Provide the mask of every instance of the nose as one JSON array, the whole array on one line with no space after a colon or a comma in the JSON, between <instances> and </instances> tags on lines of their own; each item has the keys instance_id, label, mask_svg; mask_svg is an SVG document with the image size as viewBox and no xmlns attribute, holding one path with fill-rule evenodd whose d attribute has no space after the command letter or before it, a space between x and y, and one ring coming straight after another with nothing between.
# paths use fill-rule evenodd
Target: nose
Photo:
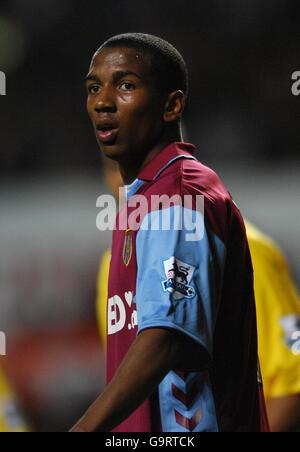
<instances>
[{"instance_id":1,"label":"nose","mask_svg":"<svg viewBox=\"0 0 300 452\"><path fill-rule=\"evenodd\" d=\"M98 94L95 105L95 111L98 113L112 113L116 112L117 108L111 91L110 88L102 87L102 88Z\"/></svg>"}]
</instances>

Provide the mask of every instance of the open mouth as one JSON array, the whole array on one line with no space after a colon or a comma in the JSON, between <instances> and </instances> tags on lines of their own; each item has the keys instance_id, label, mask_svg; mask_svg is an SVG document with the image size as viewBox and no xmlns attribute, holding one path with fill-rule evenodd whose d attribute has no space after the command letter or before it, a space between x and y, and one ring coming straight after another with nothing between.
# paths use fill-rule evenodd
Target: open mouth
<instances>
[{"instance_id":1,"label":"open mouth","mask_svg":"<svg viewBox=\"0 0 300 452\"><path fill-rule=\"evenodd\" d=\"M111 125L105 125L103 126L98 126L96 132L97 136L101 142L105 143L109 143L114 142L117 136L118 132L118 128L115 127Z\"/></svg>"}]
</instances>

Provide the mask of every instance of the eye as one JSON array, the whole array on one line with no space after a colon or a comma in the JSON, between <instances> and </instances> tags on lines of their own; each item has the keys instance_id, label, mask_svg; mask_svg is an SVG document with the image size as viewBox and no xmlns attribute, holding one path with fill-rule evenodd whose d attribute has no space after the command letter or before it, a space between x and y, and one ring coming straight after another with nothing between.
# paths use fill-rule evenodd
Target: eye
<instances>
[{"instance_id":1,"label":"eye","mask_svg":"<svg viewBox=\"0 0 300 452\"><path fill-rule=\"evenodd\" d=\"M135 89L135 85L133 83L129 82L122 82L120 86L120 89L123 91L133 91Z\"/></svg>"},{"instance_id":2,"label":"eye","mask_svg":"<svg viewBox=\"0 0 300 452\"><path fill-rule=\"evenodd\" d=\"M94 84L89 86L88 87L88 93L91 94L97 94L99 92L100 88L100 86L96 84Z\"/></svg>"}]
</instances>

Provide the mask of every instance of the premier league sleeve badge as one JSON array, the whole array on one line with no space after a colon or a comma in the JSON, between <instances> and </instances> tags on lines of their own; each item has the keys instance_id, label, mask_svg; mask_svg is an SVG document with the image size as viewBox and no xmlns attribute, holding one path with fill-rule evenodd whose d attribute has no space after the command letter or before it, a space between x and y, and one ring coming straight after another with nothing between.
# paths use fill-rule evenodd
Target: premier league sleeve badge
<instances>
[{"instance_id":1,"label":"premier league sleeve badge","mask_svg":"<svg viewBox=\"0 0 300 452\"><path fill-rule=\"evenodd\" d=\"M167 280L163 281L162 283L164 291L172 293L174 300L180 300L184 298L192 299L195 295L195 290L190 284L194 274L196 267L187 264L179 260L173 256L168 260L164 262L164 267Z\"/></svg>"}]
</instances>

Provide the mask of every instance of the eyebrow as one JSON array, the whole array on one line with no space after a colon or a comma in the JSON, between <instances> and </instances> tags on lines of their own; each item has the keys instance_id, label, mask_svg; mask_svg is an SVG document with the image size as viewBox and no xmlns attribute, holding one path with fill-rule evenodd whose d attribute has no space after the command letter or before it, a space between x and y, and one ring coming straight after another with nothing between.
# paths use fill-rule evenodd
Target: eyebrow
<instances>
[{"instance_id":1,"label":"eyebrow","mask_svg":"<svg viewBox=\"0 0 300 452\"><path fill-rule=\"evenodd\" d=\"M132 71L117 71L113 73L112 78L113 83L116 83L123 78L127 76L132 75L142 80L142 76ZM94 73L90 73L86 76L85 80L86 82L91 81L93 81L100 82L99 78L95 75L92 74Z\"/></svg>"}]
</instances>

